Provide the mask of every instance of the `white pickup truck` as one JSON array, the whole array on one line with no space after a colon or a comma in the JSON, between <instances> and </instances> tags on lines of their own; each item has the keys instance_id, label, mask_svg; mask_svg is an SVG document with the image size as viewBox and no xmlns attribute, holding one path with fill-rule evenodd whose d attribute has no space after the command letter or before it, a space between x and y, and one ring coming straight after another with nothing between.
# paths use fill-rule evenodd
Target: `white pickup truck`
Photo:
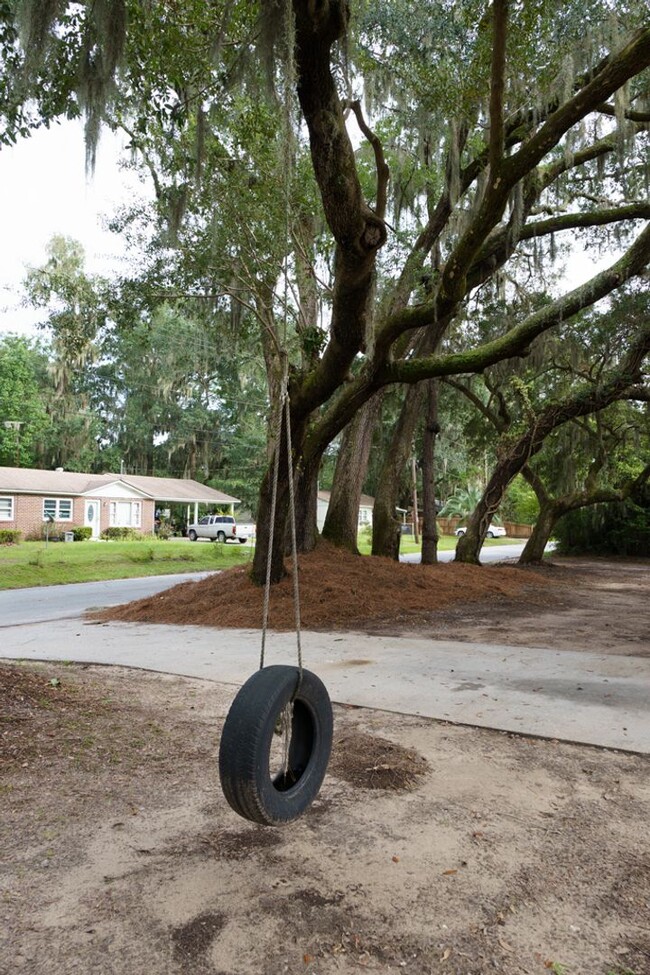
<instances>
[{"instance_id":1,"label":"white pickup truck","mask_svg":"<svg viewBox=\"0 0 650 975\"><path fill-rule=\"evenodd\" d=\"M238 525L232 515L205 515L198 522L188 525L188 538L193 542L201 538L223 542L231 541L243 544L253 536L255 529L255 525Z\"/></svg>"},{"instance_id":2,"label":"white pickup truck","mask_svg":"<svg viewBox=\"0 0 650 975\"><path fill-rule=\"evenodd\" d=\"M241 523L237 522L237 536L241 544L242 542L249 541L254 541L256 533L256 527L254 523Z\"/></svg>"}]
</instances>

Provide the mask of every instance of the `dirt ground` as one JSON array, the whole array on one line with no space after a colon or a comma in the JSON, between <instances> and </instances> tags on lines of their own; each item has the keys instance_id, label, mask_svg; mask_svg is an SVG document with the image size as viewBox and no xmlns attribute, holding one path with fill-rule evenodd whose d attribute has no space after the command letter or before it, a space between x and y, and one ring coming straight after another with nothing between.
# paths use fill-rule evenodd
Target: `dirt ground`
<instances>
[{"instance_id":1,"label":"dirt ground","mask_svg":"<svg viewBox=\"0 0 650 975\"><path fill-rule=\"evenodd\" d=\"M34 975L281 975L359 972L464 975L647 975L650 971L650 855L647 838L650 779L649 758L363 709L335 707L335 749L320 796L301 820L279 830L254 825L235 816L220 792L217 765L219 732L236 688L207 682L121 669L86 666L0 664L0 972ZM392 621L386 613L370 617L366 627L474 639L488 631L504 641L564 647L567 620L614 652L647 653L648 564L567 564L533 574L502 567L505 591L489 580L483 607L450 598L444 609L419 608ZM615 625L616 638L605 632L606 621Z\"/></svg>"}]
</instances>

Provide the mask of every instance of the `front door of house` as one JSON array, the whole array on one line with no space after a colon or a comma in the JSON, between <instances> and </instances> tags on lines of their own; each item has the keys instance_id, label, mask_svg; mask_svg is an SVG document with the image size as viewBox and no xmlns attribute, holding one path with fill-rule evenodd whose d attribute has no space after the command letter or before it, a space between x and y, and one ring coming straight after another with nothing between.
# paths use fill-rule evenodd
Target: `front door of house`
<instances>
[{"instance_id":1,"label":"front door of house","mask_svg":"<svg viewBox=\"0 0 650 975\"><path fill-rule=\"evenodd\" d=\"M84 526L92 528L92 537L95 539L99 537L100 531L100 502L85 500L85 511Z\"/></svg>"}]
</instances>

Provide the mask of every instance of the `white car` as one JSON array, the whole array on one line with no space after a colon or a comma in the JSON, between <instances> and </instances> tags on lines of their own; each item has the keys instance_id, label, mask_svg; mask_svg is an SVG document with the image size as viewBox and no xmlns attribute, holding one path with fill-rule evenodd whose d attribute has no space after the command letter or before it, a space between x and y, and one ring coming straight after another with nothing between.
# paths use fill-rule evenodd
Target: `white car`
<instances>
[{"instance_id":1,"label":"white car","mask_svg":"<svg viewBox=\"0 0 650 975\"><path fill-rule=\"evenodd\" d=\"M486 534L486 538L506 537L506 531L504 527L495 525L490 525ZM455 531L456 537L462 537L466 532L466 527L458 527Z\"/></svg>"}]
</instances>

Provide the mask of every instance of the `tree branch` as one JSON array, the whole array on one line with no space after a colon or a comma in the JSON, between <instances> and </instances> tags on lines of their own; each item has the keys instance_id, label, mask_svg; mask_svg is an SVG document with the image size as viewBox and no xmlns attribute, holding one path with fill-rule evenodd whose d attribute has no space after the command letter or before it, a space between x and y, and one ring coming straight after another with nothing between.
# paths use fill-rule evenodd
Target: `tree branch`
<instances>
[{"instance_id":1,"label":"tree branch","mask_svg":"<svg viewBox=\"0 0 650 975\"><path fill-rule=\"evenodd\" d=\"M503 114L505 79L507 30L508 24L508 0L493 0L493 34L490 97L489 161L491 178L495 179L501 165L504 149L504 118Z\"/></svg>"},{"instance_id":2,"label":"tree branch","mask_svg":"<svg viewBox=\"0 0 650 975\"><path fill-rule=\"evenodd\" d=\"M649 223L624 255L609 268L593 277L589 281L536 312L500 337L477 348L466 352L444 356L435 356L424 359L390 363L377 371L377 379L380 384L395 382L415 382L435 376L452 375L482 371L486 367L504 359L525 354L531 341L539 335L604 297L626 281L644 271L650 257L650 223ZM406 309L401 318L408 317L413 321L418 319L421 309ZM419 320L418 328L430 322Z\"/></svg>"},{"instance_id":3,"label":"tree branch","mask_svg":"<svg viewBox=\"0 0 650 975\"><path fill-rule=\"evenodd\" d=\"M407 309L389 317L378 334L376 345L378 363L386 356L391 345L402 332L413 327L422 327L452 313L467 292L467 274L488 235L500 220L512 187L534 170L541 160L560 140L569 129L592 111L631 77L650 64L650 27L637 32L633 39L620 51L603 62L596 74L568 101L551 114L542 127L522 145L518 151L503 162L500 175L490 184L471 224L462 236L445 265L436 295L432 301L414 309Z\"/></svg>"},{"instance_id":4,"label":"tree branch","mask_svg":"<svg viewBox=\"0 0 650 975\"><path fill-rule=\"evenodd\" d=\"M623 114L623 117L628 120L634 122L644 124L650 123L650 112L641 112L629 109L626 109ZM597 112L612 117L617 117L615 106L608 103L598 106Z\"/></svg>"},{"instance_id":5,"label":"tree branch","mask_svg":"<svg viewBox=\"0 0 650 975\"><path fill-rule=\"evenodd\" d=\"M369 128L364 117L360 101L355 100L346 103L355 115L359 128L373 149L377 174L376 208L376 213L383 221L385 217L387 200L387 190L390 177L390 171L385 159L382 143L375 133Z\"/></svg>"},{"instance_id":6,"label":"tree branch","mask_svg":"<svg viewBox=\"0 0 650 975\"><path fill-rule=\"evenodd\" d=\"M450 377L445 377L441 380L448 386L456 390L466 397L474 406L498 431L502 431L506 427L500 416L490 409L471 388L465 384Z\"/></svg>"},{"instance_id":7,"label":"tree branch","mask_svg":"<svg viewBox=\"0 0 650 975\"><path fill-rule=\"evenodd\" d=\"M519 242L535 239L568 230L602 226L629 220L650 220L650 203L638 202L621 207L615 207L599 211L559 214L544 220L535 221L525 225L520 231L518 237ZM493 233L479 253L475 264L468 273L468 290L476 288L493 273L495 266L503 265L514 249L509 245L509 227L503 226Z\"/></svg>"}]
</instances>

